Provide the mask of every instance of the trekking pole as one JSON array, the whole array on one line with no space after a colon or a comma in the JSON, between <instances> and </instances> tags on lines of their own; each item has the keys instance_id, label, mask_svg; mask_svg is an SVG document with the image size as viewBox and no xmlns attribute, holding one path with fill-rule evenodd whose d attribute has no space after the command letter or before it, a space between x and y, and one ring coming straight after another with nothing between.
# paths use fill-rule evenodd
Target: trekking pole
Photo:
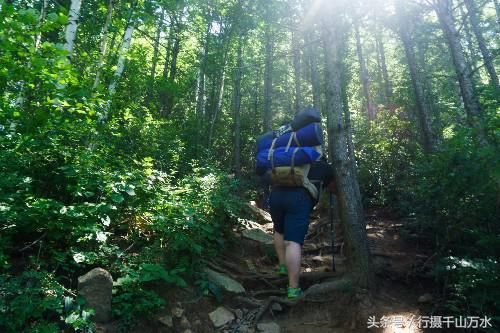
<instances>
[{"instance_id":1,"label":"trekking pole","mask_svg":"<svg viewBox=\"0 0 500 333\"><path fill-rule=\"evenodd\" d=\"M334 200L332 192L329 193L330 196L329 199L329 211L330 219L331 235L331 239L332 259L332 271L334 272L336 271L334 255L335 249L335 237L334 216L334 209L333 211L334 204Z\"/></svg>"}]
</instances>

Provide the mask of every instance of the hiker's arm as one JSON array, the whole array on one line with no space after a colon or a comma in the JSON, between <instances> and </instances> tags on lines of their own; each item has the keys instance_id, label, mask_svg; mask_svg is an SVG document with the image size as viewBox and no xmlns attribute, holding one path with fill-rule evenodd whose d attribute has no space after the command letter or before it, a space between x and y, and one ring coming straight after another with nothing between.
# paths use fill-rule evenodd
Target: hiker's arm
<instances>
[{"instance_id":1,"label":"hiker's arm","mask_svg":"<svg viewBox=\"0 0 500 333\"><path fill-rule=\"evenodd\" d=\"M256 173L258 176L262 176L266 173L267 169L265 167L261 167L257 166L256 169Z\"/></svg>"}]
</instances>

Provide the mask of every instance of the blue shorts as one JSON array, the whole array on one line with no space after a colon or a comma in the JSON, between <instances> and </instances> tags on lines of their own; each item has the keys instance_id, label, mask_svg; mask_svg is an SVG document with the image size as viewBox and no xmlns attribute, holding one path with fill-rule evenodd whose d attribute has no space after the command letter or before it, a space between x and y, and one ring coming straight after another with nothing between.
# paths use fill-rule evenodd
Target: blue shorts
<instances>
[{"instance_id":1,"label":"blue shorts","mask_svg":"<svg viewBox=\"0 0 500 333\"><path fill-rule=\"evenodd\" d=\"M274 226L274 230L279 233L284 235L284 239L287 241L292 241L302 245L308 230L309 222L309 216L313 206L313 202L311 197L305 188L288 188L286 189L273 189L270 199L270 211Z\"/></svg>"}]
</instances>

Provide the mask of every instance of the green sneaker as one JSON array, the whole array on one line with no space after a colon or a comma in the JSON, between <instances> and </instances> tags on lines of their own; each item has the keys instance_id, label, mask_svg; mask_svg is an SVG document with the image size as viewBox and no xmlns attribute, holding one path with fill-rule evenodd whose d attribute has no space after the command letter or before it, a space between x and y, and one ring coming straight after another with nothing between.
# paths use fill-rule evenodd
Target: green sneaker
<instances>
[{"instance_id":1,"label":"green sneaker","mask_svg":"<svg viewBox=\"0 0 500 333\"><path fill-rule=\"evenodd\" d=\"M286 275L288 274L286 265L282 264L280 265L279 266L278 271L278 275L284 276L288 276Z\"/></svg>"},{"instance_id":2,"label":"green sneaker","mask_svg":"<svg viewBox=\"0 0 500 333\"><path fill-rule=\"evenodd\" d=\"M301 289L300 288L296 288L288 287L287 289L287 293L288 299L294 299L299 297L302 296L303 293Z\"/></svg>"}]
</instances>

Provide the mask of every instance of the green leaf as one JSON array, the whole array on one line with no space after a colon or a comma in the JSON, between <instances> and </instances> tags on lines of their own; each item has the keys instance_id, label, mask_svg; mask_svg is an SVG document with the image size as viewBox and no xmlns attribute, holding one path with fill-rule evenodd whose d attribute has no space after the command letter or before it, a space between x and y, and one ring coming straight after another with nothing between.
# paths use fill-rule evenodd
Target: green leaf
<instances>
[{"instance_id":1,"label":"green leaf","mask_svg":"<svg viewBox=\"0 0 500 333\"><path fill-rule=\"evenodd\" d=\"M113 193L111 196L111 200L116 203L120 203L124 201L124 197L121 195L117 193Z\"/></svg>"}]
</instances>

